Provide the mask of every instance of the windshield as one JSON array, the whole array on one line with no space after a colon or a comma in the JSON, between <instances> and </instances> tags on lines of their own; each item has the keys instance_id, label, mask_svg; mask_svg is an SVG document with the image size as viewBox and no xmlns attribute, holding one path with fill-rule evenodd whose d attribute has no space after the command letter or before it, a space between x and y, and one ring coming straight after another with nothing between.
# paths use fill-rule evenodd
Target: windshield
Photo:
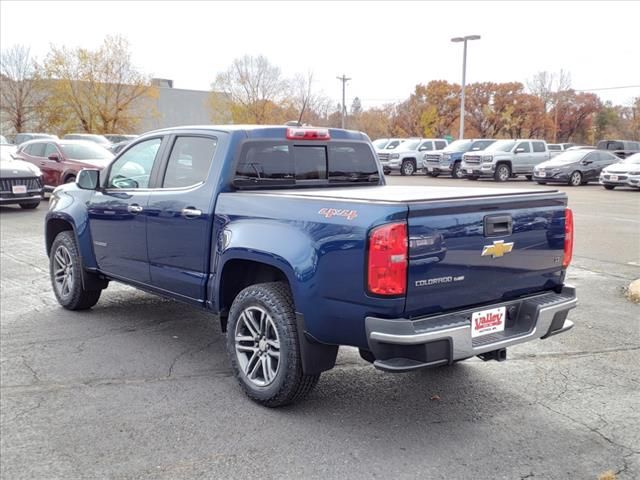
<instances>
[{"instance_id":1,"label":"windshield","mask_svg":"<svg viewBox=\"0 0 640 480\"><path fill-rule=\"evenodd\" d=\"M453 142L443 149L443 152L452 152L465 151L469 149L472 143L472 141L471 140L467 140L461 139L463 140L457 140Z\"/></svg>"},{"instance_id":2,"label":"windshield","mask_svg":"<svg viewBox=\"0 0 640 480\"><path fill-rule=\"evenodd\" d=\"M114 157L112 154L104 148L98 145L89 144L70 144L72 143L64 144L63 142L60 146L66 157L71 159L80 161L101 159L108 160Z\"/></svg>"},{"instance_id":3,"label":"windshield","mask_svg":"<svg viewBox=\"0 0 640 480\"><path fill-rule=\"evenodd\" d=\"M386 146L389 141L388 139L379 139L372 142L374 147L377 149L382 149Z\"/></svg>"},{"instance_id":4,"label":"windshield","mask_svg":"<svg viewBox=\"0 0 640 480\"><path fill-rule=\"evenodd\" d=\"M515 141L511 140L499 140L494 143L486 148L485 151L490 152L492 151L497 152L507 152L511 150L515 144Z\"/></svg>"},{"instance_id":5,"label":"windshield","mask_svg":"<svg viewBox=\"0 0 640 480\"><path fill-rule=\"evenodd\" d=\"M420 140L410 140L404 142L401 147L401 150L416 150L419 144L420 144Z\"/></svg>"},{"instance_id":6,"label":"windshield","mask_svg":"<svg viewBox=\"0 0 640 480\"><path fill-rule=\"evenodd\" d=\"M394 149L404 141L400 140L391 140L388 145L386 145L385 149Z\"/></svg>"},{"instance_id":7,"label":"windshield","mask_svg":"<svg viewBox=\"0 0 640 480\"><path fill-rule=\"evenodd\" d=\"M591 152L591 150L573 150L571 151L566 151L553 158L551 162L555 164L566 164L578 162Z\"/></svg>"}]
</instances>

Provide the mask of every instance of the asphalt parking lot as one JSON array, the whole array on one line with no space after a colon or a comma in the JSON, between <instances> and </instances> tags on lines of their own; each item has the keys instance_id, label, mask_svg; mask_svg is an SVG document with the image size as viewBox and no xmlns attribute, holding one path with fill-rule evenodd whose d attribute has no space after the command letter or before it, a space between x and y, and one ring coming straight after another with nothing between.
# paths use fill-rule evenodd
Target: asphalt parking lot
<instances>
[{"instance_id":1,"label":"asphalt parking lot","mask_svg":"<svg viewBox=\"0 0 640 480\"><path fill-rule=\"evenodd\" d=\"M483 362L475 358L452 367L395 375L376 371L352 350L342 349L335 369L324 374L317 388L304 403L276 410L265 409L246 399L231 374L217 320L197 310L112 283L95 308L81 314L60 309L50 289L41 228L47 204L32 212L13 207L0 207L1 251L0 408L0 475L3 479L38 478L290 478L595 479L605 471L615 472L618 479L640 478L640 307L625 300L623 287L640 276L640 193L629 190L606 191L595 184L577 188L562 187L575 214L576 244L568 281L577 286L580 306L569 315L577 326L567 334L510 349L508 362ZM544 188L523 180L502 184L416 177L391 176L389 182L403 184Z\"/></svg>"}]
</instances>

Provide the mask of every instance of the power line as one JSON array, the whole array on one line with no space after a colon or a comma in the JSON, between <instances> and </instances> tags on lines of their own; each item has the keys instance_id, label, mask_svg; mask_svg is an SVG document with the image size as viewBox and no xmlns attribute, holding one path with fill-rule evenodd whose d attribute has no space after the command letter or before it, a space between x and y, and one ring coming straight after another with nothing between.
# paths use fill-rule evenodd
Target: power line
<instances>
[{"instance_id":1,"label":"power line","mask_svg":"<svg viewBox=\"0 0 640 480\"><path fill-rule=\"evenodd\" d=\"M575 91L580 92L602 91L607 90L614 90L625 89L636 88L640 88L640 85L626 85L628 86L607 87L596 88L590 89L574 89Z\"/></svg>"}]
</instances>

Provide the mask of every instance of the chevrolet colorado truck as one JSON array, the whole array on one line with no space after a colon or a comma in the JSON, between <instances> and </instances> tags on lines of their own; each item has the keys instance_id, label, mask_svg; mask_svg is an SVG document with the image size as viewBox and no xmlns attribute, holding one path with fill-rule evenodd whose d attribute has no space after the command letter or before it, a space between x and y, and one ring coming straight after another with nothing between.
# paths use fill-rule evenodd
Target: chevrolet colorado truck
<instances>
[{"instance_id":1,"label":"chevrolet colorado truck","mask_svg":"<svg viewBox=\"0 0 640 480\"><path fill-rule=\"evenodd\" d=\"M505 360L507 347L564 332L573 326L566 313L577 304L574 288L564 283L573 248L573 219L566 195L555 190L530 190L403 186L387 186L372 146L366 134L336 129L247 126L205 126L161 129L136 138L104 170L84 169L74 183L58 187L53 193L45 222L45 239L53 291L61 306L72 311L92 308L110 281L120 282L209 311L219 318L232 368L247 396L271 408L296 401L313 389L321 373L334 367L339 346L357 346L362 357L379 369L394 373L448 364L479 355L484 360Z\"/></svg>"}]
</instances>

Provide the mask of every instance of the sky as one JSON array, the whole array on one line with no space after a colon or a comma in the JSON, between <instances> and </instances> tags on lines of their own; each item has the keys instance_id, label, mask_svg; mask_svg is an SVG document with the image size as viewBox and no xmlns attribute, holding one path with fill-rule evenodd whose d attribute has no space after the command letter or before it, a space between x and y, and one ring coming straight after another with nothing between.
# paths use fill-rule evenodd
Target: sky
<instances>
[{"instance_id":1,"label":"sky","mask_svg":"<svg viewBox=\"0 0 640 480\"><path fill-rule=\"evenodd\" d=\"M557 72L561 69L571 72L572 88L587 90L626 86L633 88L594 91L602 99L625 105L640 94L640 41L636 27L640 14L640 2L587 1L561 2L411 2L373 1L337 2L203 2L146 1L142 2L97 1L67 2L62 1L42 2L1 0L0 5L0 49L6 49L15 44L28 45L36 58L44 58L51 44L96 48L107 35L121 34L129 40L135 65L150 76L173 79L175 88L209 90L217 73L226 70L235 57L263 54L287 76L312 71L316 88L339 103L342 85L336 77L344 74L352 79L347 84L347 106L357 95L365 108L406 99L416 84L442 79L460 84L462 72L462 44L449 41L452 37L476 34L482 38L468 43L467 83L486 81L500 82L517 81L524 83L539 71Z\"/></svg>"}]
</instances>

